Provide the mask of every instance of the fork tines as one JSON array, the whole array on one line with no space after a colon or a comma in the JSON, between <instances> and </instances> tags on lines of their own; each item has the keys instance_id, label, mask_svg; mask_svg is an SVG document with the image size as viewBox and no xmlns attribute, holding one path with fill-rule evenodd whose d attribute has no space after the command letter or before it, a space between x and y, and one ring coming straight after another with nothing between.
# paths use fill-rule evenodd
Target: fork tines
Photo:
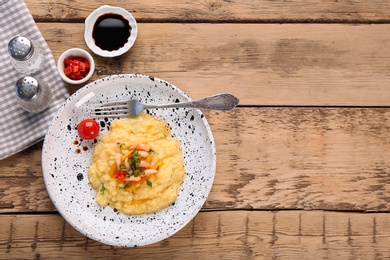
<instances>
[{"instance_id":1,"label":"fork tines","mask_svg":"<svg viewBox=\"0 0 390 260\"><path fill-rule=\"evenodd\" d=\"M99 104L95 106L91 106L92 111L93 110L92 114L95 116L102 117L116 117L127 116L128 112L128 106L127 101L118 101L116 102L110 102Z\"/></svg>"}]
</instances>

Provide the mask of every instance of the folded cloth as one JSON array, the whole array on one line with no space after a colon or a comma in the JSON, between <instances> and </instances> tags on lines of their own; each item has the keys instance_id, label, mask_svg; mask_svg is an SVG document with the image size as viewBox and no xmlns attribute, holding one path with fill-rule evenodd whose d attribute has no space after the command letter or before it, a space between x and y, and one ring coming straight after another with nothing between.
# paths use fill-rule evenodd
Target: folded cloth
<instances>
[{"instance_id":1,"label":"folded cloth","mask_svg":"<svg viewBox=\"0 0 390 260\"><path fill-rule=\"evenodd\" d=\"M23 0L10 0L0 5L0 13L1 17L0 22L0 117L2 121L0 125L0 160L19 152L29 147L43 139L48 129L49 124L61 105L62 105L69 95L64 83L59 76L53 56L48 46ZM36 114L24 111L16 102L15 85L16 81L22 76L12 67L7 49L9 41L16 36L23 36L41 45L45 52L45 65L41 70L31 75L39 81L45 81L49 86L53 94L51 103L45 111Z\"/></svg>"}]
</instances>

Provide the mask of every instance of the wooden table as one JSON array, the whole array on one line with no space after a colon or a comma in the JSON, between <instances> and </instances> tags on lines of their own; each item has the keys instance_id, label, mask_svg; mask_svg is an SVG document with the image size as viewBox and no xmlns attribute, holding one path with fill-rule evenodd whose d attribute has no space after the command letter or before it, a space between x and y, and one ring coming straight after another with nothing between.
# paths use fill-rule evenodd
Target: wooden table
<instances>
[{"instance_id":1,"label":"wooden table","mask_svg":"<svg viewBox=\"0 0 390 260\"><path fill-rule=\"evenodd\" d=\"M111 0L110 4L128 9L139 22L139 34L135 46L121 58L107 59L94 56L97 66L93 80L117 73L142 73L164 79L179 87L194 99L220 92L232 92L240 98L240 107L228 112L204 111L213 131L217 149L217 168L214 186L201 212L184 228L168 239L145 247L121 248L101 244L85 237L70 226L56 211L46 191L41 170L41 143L0 162L0 259L23 258L102 258L205 259L382 259L390 256L390 3L369 0L357 1L269 1L265 0L137 1ZM83 38L85 16L107 1L25 0L56 60L66 48L80 47L88 50ZM82 86L68 86L69 93L73 93Z\"/></svg>"}]
</instances>

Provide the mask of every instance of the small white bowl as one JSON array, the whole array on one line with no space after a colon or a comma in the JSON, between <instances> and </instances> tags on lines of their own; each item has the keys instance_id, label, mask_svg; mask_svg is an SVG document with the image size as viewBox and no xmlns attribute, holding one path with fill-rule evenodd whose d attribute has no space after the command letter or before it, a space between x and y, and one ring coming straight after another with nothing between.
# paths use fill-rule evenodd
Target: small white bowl
<instances>
[{"instance_id":1,"label":"small white bowl","mask_svg":"<svg viewBox=\"0 0 390 260\"><path fill-rule=\"evenodd\" d=\"M59 74L64 81L71 84L80 84L84 83L91 78L94 73L95 68L95 64L94 60L90 54L86 51L82 49L78 48L72 48L62 53L57 62L57 66ZM67 77L64 72L64 60L70 57L81 57L89 61L90 65L90 70L88 74L82 79L78 80L73 80Z\"/></svg>"},{"instance_id":2,"label":"small white bowl","mask_svg":"<svg viewBox=\"0 0 390 260\"><path fill-rule=\"evenodd\" d=\"M103 5L95 10L86 18L85 23L85 27L84 38L87 45L94 53L100 56L105 57L114 57L119 56L127 52L134 44L137 37L138 27L136 21L132 15L126 10L122 8L107 5ZM94 26L96 22L99 17L105 14L109 14L111 13L120 15L127 20L128 20L131 27L130 35L126 44L117 50L109 51L102 49L96 45L92 35Z\"/></svg>"}]
</instances>

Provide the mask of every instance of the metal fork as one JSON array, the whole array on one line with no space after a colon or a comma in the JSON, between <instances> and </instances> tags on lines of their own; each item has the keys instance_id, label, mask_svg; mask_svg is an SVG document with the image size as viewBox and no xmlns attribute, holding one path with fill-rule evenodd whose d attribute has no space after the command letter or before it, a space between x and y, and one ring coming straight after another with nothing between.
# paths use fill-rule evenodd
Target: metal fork
<instances>
[{"instance_id":1,"label":"metal fork","mask_svg":"<svg viewBox=\"0 0 390 260\"><path fill-rule=\"evenodd\" d=\"M190 108L201 108L215 110L229 110L235 107L239 103L239 99L233 95L229 93L223 93L192 101L189 101L177 103L163 104L143 104L136 100L126 100L122 101L110 102L99 104L95 106L89 106L93 110L92 115L98 117L117 117L134 116L138 116L142 111L146 109L169 108L177 108L181 107Z\"/></svg>"}]
</instances>

